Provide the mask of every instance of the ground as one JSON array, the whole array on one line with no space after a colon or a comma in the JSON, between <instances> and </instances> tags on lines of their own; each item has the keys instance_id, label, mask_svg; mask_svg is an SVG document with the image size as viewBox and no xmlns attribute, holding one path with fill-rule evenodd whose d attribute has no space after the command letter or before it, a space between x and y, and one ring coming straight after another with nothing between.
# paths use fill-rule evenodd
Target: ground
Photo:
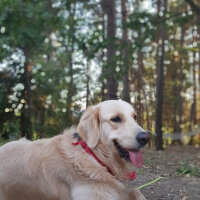
<instances>
[{"instance_id":1,"label":"ground","mask_svg":"<svg viewBox=\"0 0 200 200\"><path fill-rule=\"evenodd\" d=\"M158 181L139 190L145 195L148 200L200 200L200 176L195 173L195 176L188 174L181 175L177 175L177 168L183 167L184 163L188 162L194 168L200 167L200 148L195 147L191 146L170 146L164 151L156 151L155 149L147 147L143 151L144 156L145 160L143 168L136 171L136 179L131 183L127 183L130 187L133 185L137 187L150 182L154 180L159 177L163 177Z\"/></svg>"}]
</instances>

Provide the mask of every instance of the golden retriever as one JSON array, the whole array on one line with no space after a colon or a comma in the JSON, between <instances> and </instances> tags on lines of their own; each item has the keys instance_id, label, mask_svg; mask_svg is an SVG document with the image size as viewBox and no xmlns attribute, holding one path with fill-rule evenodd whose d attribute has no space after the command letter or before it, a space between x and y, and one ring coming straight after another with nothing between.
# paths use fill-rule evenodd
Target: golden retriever
<instances>
[{"instance_id":1,"label":"golden retriever","mask_svg":"<svg viewBox=\"0 0 200 200\"><path fill-rule=\"evenodd\" d=\"M49 139L41 139L33 142L23 139L5 144L0 149L0 200L144 200L145 198L137 189L127 189L124 185L122 181L129 179L130 172L133 170L133 166L142 167L142 155L139 149L148 142L149 136L136 122L136 114L131 105L123 101L117 100L109 100L88 108L81 118L77 127L66 130L62 134Z\"/></svg>"}]
</instances>

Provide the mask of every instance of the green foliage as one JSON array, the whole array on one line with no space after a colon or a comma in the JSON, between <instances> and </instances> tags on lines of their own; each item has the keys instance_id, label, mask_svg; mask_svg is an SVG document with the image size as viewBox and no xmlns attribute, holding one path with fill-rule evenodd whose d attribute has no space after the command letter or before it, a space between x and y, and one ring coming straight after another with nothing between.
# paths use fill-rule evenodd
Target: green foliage
<instances>
[{"instance_id":1,"label":"green foliage","mask_svg":"<svg viewBox=\"0 0 200 200\"><path fill-rule=\"evenodd\" d=\"M199 48L198 37L191 34L197 31L199 23L194 13L190 13L185 3L180 0L168 2L168 10L166 19L156 13L141 9L141 1L128 1L131 11L128 15L127 25L128 31L128 43L123 41L121 35L124 27L118 14L117 23L117 34L110 40L106 39L107 32L106 27L107 21L99 1L79 0L44 1L34 0L0 0L0 64L4 64L6 68L0 68L0 135L7 137L16 133L20 136L21 126L27 124L22 119L27 107L26 96L27 92L25 86L26 81L24 67L28 60L32 68L30 80L31 84L32 120L35 137L49 136L57 134L63 129L77 123L81 114L81 110L85 108L86 88L89 83L89 104L95 104L102 100L104 85L109 77L107 55L107 45L111 44L116 53L113 60L112 71L119 85L118 96L121 97L123 86L123 76L129 71L131 102L141 101L142 107L141 115L146 128L153 129L155 114L155 107L156 99L155 94L156 74L156 61L160 56L160 52L156 53L160 48L157 39L157 29L165 24L167 32L167 39L165 43L165 81L163 115L163 122L164 130L174 131L177 124L176 118L179 104L178 95L179 87L182 86L182 93L188 93L181 97L184 104L183 121L185 125L190 122L190 117L192 98L192 89L194 85L192 78L191 52L198 54ZM183 82L179 81L180 58L183 59ZM181 27L185 27L185 35L184 46L180 44ZM123 60L122 53L125 48L127 55ZM186 131L190 128L188 124L182 131ZM89 71L86 63L91 63ZM141 87L137 86L141 80Z\"/></svg>"},{"instance_id":2,"label":"green foliage","mask_svg":"<svg viewBox=\"0 0 200 200\"><path fill-rule=\"evenodd\" d=\"M5 32L1 34L1 40L5 44L11 48L19 48L28 51L28 54L38 53L38 51L42 50L42 45L45 38L50 31L59 25L59 18L56 16L57 12L56 10L51 8L48 1L29 1L15 0L17 1L2 0L0 3L0 27L5 27Z\"/></svg>"},{"instance_id":3,"label":"green foliage","mask_svg":"<svg viewBox=\"0 0 200 200\"><path fill-rule=\"evenodd\" d=\"M200 166L193 166L188 163L188 161L185 161L184 164L183 164L178 168L176 170L177 175L180 175L178 176L188 174L192 176L200 176Z\"/></svg>"}]
</instances>

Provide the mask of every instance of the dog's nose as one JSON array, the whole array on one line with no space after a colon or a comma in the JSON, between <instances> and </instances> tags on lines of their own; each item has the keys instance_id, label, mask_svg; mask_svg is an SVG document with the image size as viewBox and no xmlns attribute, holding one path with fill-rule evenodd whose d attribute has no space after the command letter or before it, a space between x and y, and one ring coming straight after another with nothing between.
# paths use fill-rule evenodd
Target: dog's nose
<instances>
[{"instance_id":1,"label":"dog's nose","mask_svg":"<svg viewBox=\"0 0 200 200\"><path fill-rule=\"evenodd\" d=\"M140 147L142 147L146 145L150 138L150 136L148 132L141 132L137 134L136 138L138 143L139 143Z\"/></svg>"}]
</instances>

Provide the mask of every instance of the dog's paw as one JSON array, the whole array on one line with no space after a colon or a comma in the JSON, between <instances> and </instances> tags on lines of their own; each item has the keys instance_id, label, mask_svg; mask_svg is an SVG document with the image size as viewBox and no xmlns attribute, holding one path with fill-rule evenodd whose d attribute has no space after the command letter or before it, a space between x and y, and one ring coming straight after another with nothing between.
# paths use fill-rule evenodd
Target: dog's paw
<instances>
[{"instance_id":1,"label":"dog's paw","mask_svg":"<svg viewBox=\"0 0 200 200\"><path fill-rule=\"evenodd\" d=\"M136 189L134 189L130 191L129 196L129 200L146 200L146 199L142 193L138 190Z\"/></svg>"}]
</instances>

